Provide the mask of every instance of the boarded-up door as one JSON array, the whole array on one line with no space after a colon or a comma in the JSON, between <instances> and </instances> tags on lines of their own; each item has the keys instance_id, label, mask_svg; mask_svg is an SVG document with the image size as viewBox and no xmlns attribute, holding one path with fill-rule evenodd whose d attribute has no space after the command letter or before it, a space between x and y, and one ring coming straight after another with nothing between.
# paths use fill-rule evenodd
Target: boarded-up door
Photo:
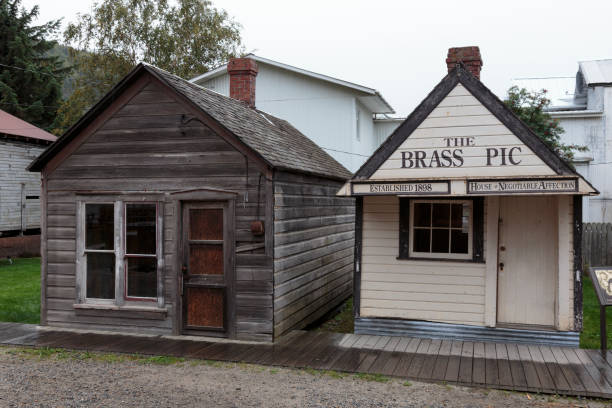
<instances>
[{"instance_id":1,"label":"boarded-up door","mask_svg":"<svg viewBox=\"0 0 612 408\"><path fill-rule=\"evenodd\" d=\"M503 197L500 202L498 289L497 320L499 324L534 325L554 327L555 321L556 288L558 263L557 250L558 233L557 202L556 197L535 197Z\"/></svg>"},{"instance_id":2,"label":"boarded-up door","mask_svg":"<svg viewBox=\"0 0 612 408\"><path fill-rule=\"evenodd\" d=\"M232 293L231 287L232 283L231 233L228 217L228 206L224 203L190 203L183 206L183 237L182 241L183 249L183 328L185 332L200 331L205 331L207 335L227 335L228 328L231 323L231 317L229 312L233 306L233 301L230 297Z\"/></svg>"}]
</instances>

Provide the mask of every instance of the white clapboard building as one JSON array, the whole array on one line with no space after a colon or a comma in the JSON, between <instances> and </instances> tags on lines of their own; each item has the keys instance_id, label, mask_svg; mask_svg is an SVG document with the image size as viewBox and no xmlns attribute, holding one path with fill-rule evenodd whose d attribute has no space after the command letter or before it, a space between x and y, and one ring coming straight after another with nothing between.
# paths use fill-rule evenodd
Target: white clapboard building
<instances>
[{"instance_id":1,"label":"white clapboard building","mask_svg":"<svg viewBox=\"0 0 612 408\"><path fill-rule=\"evenodd\" d=\"M37 232L40 227L40 177L25 170L29 163L44 151L47 146L56 140L55 136L0 109L0 236L16 235L26 232Z\"/></svg>"},{"instance_id":2,"label":"white clapboard building","mask_svg":"<svg viewBox=\"0 0 612 408\"><path fill-rule=\"evenodd\" d=\"M355 272L354 281L355 333L404 335L501 341L524 341L577 346L582 323L581 260L582 196L597 195L597 190L550 149L479 80L482 63L478 47L450 48L447 61L449 73L340 190L339 195L356 197Z\"/></svg>"},{"instance_id":3,"label":"white clapboard building","mask_svg":"<svg viewBox=\"0 0 612 408\"><path fill-rule=\"evenodd\" d=\"M606 60L582 61L578 63L578 72L573 76L528 78L520 78L513 80L513 85L533 91L547 90L547 96L551 101L550 113L552 117L558 119L565 132L562 136L563 142L589 147L587 152L576 152L573 164L578 172L587 178L602 193L597 196L584 198L583 222L612 222L612 150L612 121L608 120L612 117L612 59Z\"/></svg>"},{"instance_id":4,"label":"white clapboard building","mask_svg":"<svg viewBox=\"0 0 612 408\"><path fill-rule=\"evenodd\" d=\"M315 142L350 171L355 171L403 120L387 116L395 112L378 90L261 57L253 54L244 57L255 62L256 87L253 89L256 108L288 121L305 135ZM229 83L228 63L190 80L192 82L227 96L232 96Z\"/></svg>"}]
</instances>

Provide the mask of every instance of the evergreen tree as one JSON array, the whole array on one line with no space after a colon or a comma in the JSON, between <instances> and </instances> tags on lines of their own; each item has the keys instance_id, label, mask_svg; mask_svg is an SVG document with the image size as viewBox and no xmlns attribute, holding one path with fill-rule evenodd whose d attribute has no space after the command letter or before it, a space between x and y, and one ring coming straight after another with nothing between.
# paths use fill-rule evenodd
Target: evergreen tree
<instances>
[{"instance_id":1,"label":"evergreen tree","mask_svg":"<svg viewBox=\"0 0 612 408\"><path fill-rule=\"evenodd\" d=\"M20 6L21 0L0 0L0 109L12 114L43 129L52 130L56 112L61 102L61 89L65 71L58 57L49 55L49 51L56 45L56 41L49 39L59 30L60 20L52 21L36 26L32 21L38 16L39 8L35 5L30 11Z\"/></svg>"},{"instance_id":2,"label":"evergreen tree","mask_svg":"<svg viewBox=\"0 0 612 408\"><path fill-rule=\"evenodd\" d=\"M508 96L504 103L524 122L530 127L532 131L565 161L571 162L574 156L574 151L585 151L589 149L585 146L564 143L561 139L564 130L556 119L552 118L548 111L551 101L546 96L547 90L543 89L539 91L529 91L526 89L513 86L508 91Z\"/></svg>"}]
</instances>

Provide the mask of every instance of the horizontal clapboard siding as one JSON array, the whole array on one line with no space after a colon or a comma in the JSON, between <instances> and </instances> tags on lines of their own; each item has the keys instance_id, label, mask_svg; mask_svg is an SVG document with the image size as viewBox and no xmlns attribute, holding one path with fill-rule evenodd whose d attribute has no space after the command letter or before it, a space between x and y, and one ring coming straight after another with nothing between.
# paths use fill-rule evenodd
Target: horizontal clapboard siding
<instances>
[{"instance_id":1,"label":"horizontal clapboard siding","mask_svg":"<svg viewBox=\"0 0 612 408\"><path fill-rule=\"evenodd\" d=\"M150 83L85 141L47 177L47 202L47 322L54 326L171 334L173 330L173 317L177 290L176 251L180 232L176 228L179 209L170 201L163 205L164 300L169 309L167 315L153 319L148 314L141 314L76 311L73 306L76 296L75 280L76 238L76 191L133 191L168 192L206 188L217 188L236 192L235 227L236 248L257 244L254 249L237 253L235 257L235 332L238 339L271 341L273 333L273 273L272 250L267 254L264 245L265 237L251 234L250 224L258 218L263 219L266 202L265 178L261 177L256 165L210 129L196 120L187 120L192 117L184 106L154 83Z\"/></svg>"},{"instance_id":2,"label":"horizontal clapboard siding","mask_svg":"<svg viewBox=\"0 0 612 408\"><path fill-rule=\"evenodd\" d=\"M312 177L292 175L287 173L276 173L274 187L274 243L274 336L277 337L292 329L299 329L317 320L332 310L350 295L352 288L355 201L351 198L339 198L335 196L342 183Z\"/></svg>"},{"instance_id":3,"label":"horizontal clapboard siding","mask_svg":"<svg viewBox=\"0 0 612 408\"><path fill-rule=\"evenodd\" d=\"M459 262L446 262L411 260L396 260L399 253L399 200L395 197L364 197L360 315L364 317L398 318L478 325L484 325L485 265Z\"/></svg>"},{"instance_id":4,"label":"horizontal clapboard siding","mask_svg":"<svg viewBox=\"0 0 612 408\"><path fill-rule=\"evenodd\" d=\"M40 180L40 174L26 171L27 166L44 150L45 146L10 140L0 140L0 233L8 231L16 231L24 229L35 229L40 228L40 201L39 197L41 193ZM26 204L22 213L21 203Z\"/></svg>"},{"instance_id":5,"label":"horizontal clapboard siding","mask_svg":"<svg viewBox=\"0 0 612 408\"><path fill-rule=\"evenodd\" d=\"M464 87L459 83L380 167L372 176L373 180L412 178L429 178L478 177L486 172L487 176L517 176L552 175L557 174L543 162L539 157L505 126ZM517 148L513 151L513 159L521 163L512 166L495 164L487 167L487 149L493 147ZM435 150L439 155L443 149L460 149L464 162L459 166L451 167L448 161L442 159L441 166L436 167L437 161L430 161ZM402 154L416 150L426 153L425 159L418 167L402 168ZM449 146L444 138L464 137L475 137L475 146ZM435 166L428 168L431 162Z\"/></svg>"}]
</instances>

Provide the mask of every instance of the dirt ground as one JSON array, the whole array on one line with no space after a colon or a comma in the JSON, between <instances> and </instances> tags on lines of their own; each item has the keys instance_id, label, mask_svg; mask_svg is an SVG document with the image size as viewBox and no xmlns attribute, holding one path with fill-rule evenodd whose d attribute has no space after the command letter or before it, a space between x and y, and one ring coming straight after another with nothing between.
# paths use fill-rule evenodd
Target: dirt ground
<instances>
[{"instance_id":1,"label":"dirt ground","mask_svg":"<svg viewBox=\"0 0 612 408\"><path fill-rule=\"evenodd\" d=\"M402 381L383 377L367 377L337 373L191 360L174 359L163 357L148 358L105 354L82 353L0 347L0 407L260 407L571 407L599 407L610 406L607 402L587 399L567 399L551 396Z\"/></svg>"}]
</instances>

